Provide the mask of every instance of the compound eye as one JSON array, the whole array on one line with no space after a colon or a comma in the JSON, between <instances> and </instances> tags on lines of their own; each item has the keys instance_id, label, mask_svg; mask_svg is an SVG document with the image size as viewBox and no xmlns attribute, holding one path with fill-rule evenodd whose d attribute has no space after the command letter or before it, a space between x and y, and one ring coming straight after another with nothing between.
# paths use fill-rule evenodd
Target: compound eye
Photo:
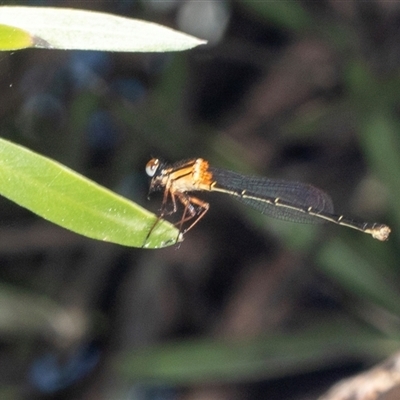
<instances>
[{"instance_id":1,"label":"compound eye","mask_svg":"<svg viewBox=\"0 0 400 400\"><path fill-rule=\"evenodd\" d=\"M158 159L152 158L146 165L145 171L149 177L153 177L155 174L160 164L160 162Z\"/></svg>"}]
</instances>

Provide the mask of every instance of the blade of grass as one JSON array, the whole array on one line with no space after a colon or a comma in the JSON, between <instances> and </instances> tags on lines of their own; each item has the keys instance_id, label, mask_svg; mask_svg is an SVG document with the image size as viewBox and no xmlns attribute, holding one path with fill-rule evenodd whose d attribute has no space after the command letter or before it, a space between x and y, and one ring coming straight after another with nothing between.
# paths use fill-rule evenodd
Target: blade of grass
<instances>
[{"instance_id":1,"label":"blade of grass","mask_svg":"<svg viewBox=\"0 0 400 400\"><path fill-rule=\"evenodd\" d=\"M377 268L374 263L371 263L371 259L364 258L361 254L356 251L344 240L338 238L327 243L318 253L318 262L321 269L327 274L336 280L345 288L354 294L387 309L388 311L398 315L400 314L400 293L381 275L381 269Z\"/></svg>"},{"instance_id":2,"label":"blade of grass","mask_svg":"<svg viewBox=\"0 0 400 400\"><path fill-rule=\"evenodd\" d=\"M399 199L400 193L399 181L400 179L400 162L399 158L400 142L398 135L400 126L395 117L388 110L382 111L378 109L364 116L361 125L360 140L370 164L379 175L380 179L387 185L390 194L391 206L394 212L393 215L396 219L396 226L400 228L400 203L394 199Z\"/></svg>"},{"instance_id":3,"label":"blade of grass","mask_svg":"<svg viewBox=\"0 0 400 400\"><path fill-rule=\"evenodd\" d=\"M310 15L299 2L291 1L244 1L240 1L242 6L247 8L251 12L266 19L271 23L281 28L290 29L297 31L302 31L313 26L315 23Z\"/></svg>"},{"instance_id":4,"label":"blade of grass","mask_svg":"<svg viewBox=\"0 0 400 400\"><path fill-rule=\"evenodd\" d=\"M389 339L360 327L349 327L348 322L341 321L324 325L320 324L314 329L290 335L274 335L248 340L226 341L218 340L203 340L164 344L134 351L130 354L125 354L116 360L116 367L124 376L133 381L149 383L183 385L196 384L207 382L229 382L248 381L260 379L276 379L317 370L337 362L343 363L343 358L383 358L398 348L399 338Z\"/></svg>"},{"instance_id":5,"label":"blade of grass","mask_svg":"<svg viewBox=\"0 0 400 400\"><path fill-rule=\"evenodd\" d=\"M349 64L344 75L352 104L357 105L355 109L359 127L359 139L369 165L386 185L388 189L391 208L396 219L396 225L400 227L400 206L396 200L400 196L399 179L400 163L399 159L400 141L398 137L398 132L400 128L396 115L393 111L400 100L400 79L395 75L383 81L376 78L368 66L364 63L357 61ZM389 225L395 225L392 221Z\"/></svg>"}]
</instances>

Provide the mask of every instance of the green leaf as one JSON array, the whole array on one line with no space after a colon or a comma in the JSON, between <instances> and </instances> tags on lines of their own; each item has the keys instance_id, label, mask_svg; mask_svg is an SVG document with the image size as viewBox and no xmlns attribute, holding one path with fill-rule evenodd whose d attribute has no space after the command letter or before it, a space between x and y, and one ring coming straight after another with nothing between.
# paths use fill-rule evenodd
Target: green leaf
<instances>
[{"instance_id":1,"label":"green leaf","mask_svg":"<svg viewBox=\"0 0 400 400\"><path fill-rule=\"evenodd\" d=\"M241 0L240 3L255 15L265 18L271 23L281 28L290 29L297 31L301 31L308 28L311 28L315 23L312 17L307 12L299 2L293 1L245 1Z\"/></svg>"},{"instance_id":2,"label":"green leaf","mask_svg":"<svg viewBox=\"0 0 400 400\"><path fill-rule=\"evenodd\" d=\"M18 28L5 25L0 25L0 50L15 50L30 47L35 43L31 35L27 32L23 30Z\"/></svg>"},{"instance_id":3,"label":"green leaf","mask_svg":"<svg viewBox=\"0 0 400 400\"><path fill-rule=\"evenodd\" d=\"M36 39L32 47L46 48L115 51L150 52L182 51L206 43L205 41L157 24L104 13L82 10L61 8L35 7L0 6L0 23L25 30Z\"/></svg>"},{"instance_id":4,"label":"green leaf","mask_svg":"<svg viewBox=\"0 0 400 400\"><path fill-rule=\"evenodd\" d=\"M172 225L164 221L157 223L145 245L147 235L154 225L156 220L156 216L134 203L89 180L66 167L54 161L33 152L23 147L0 138L0 194L46 219L72 231L91 238L133 247L157 248L174 244L178 236L178 230Z\"/></svg>"},{"instance_id":5,"label":"green leaf","mask_svg":"<svg viewBox=\"0 0 400 400\"><path fill-rule=\"evenodd\" d=\"M388 338L360 327L349 327L348 320L339 323L326 324L306 331L290 334L279 334L244 340L195 340L164 344L135 350L121 355L116 364L120 372L132 381L158 384L185 385L215 382L240 382L258 379L276 379L319 370L337 362L342 363L342 357L359 358L381 357L388 355L399 346L399 337Z\"/></svg>"},{"instance_id":6,"label":"green leaf","mask_svg":"<svg viewBox=\"0 0 400 400\"><path fill-rule=\"evenodd\" d=\"M397 116L393 115L389 112L376 107L376 109L364 114L361 123L360 140L370 164L379 175L380 179L384 182L389 190L391 208L395 211L394 216L396 219L396 226L400 227L400 204L397 200L400 195L399 179L400 163L399 157L400 145L399 135L398 134L400 127Z\"/></svg>"},{"instance_id":7,"label":"green leaf","mask_svg":"<svg viewBox=\"0 0 400 400\"><path fill-rule=\"evenodd\" d=\"M377 263L382 262L354 250L351 244L347 241L340 239L336 239L327 243L320 251L318 256L319 266L324 272L337 281L347 290L356 295L360 298L371 302L385 308L396 315L400 315L400 293L395 286L392 285L393 281L381 273L382 268Z\"/></svg>"}]
</instances>

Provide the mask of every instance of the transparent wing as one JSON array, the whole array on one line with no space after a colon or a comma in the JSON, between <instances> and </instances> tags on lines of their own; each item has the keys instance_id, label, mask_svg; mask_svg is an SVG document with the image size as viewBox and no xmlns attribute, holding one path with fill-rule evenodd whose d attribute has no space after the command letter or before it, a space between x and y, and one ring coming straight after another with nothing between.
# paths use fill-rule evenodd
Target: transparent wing
<instances>
[{"instance_id":1,"label":"transparent wing","mask_svg":"<svg viewBox=\"0 0 400 400\"><path fill-rule=\"evenodd\" d=\"M249 176L244 176L231 171L222 170L215 168L209 168L213 175L213 180L217 182L213 190L218 191L231 193L239 201L257 210L266 215L276 218L294 222L307 223L322 223L324 220L314 215L309 215L306 213L308 208L312 206L313 212L319 212L333 214L334 210L332 201L329 195L323 191L308 184L303 183ZM280 199L280 205L273 204L276 198ZM245 189L245 195L242 194Z\"/></svg>"}]
</instances>

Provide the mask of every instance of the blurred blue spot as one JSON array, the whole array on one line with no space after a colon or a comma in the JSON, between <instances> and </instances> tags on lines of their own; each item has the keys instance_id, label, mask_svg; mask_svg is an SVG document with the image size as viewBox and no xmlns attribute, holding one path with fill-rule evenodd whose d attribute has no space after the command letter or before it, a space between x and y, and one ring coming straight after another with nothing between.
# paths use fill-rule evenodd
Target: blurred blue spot
<instances>
[{"instance_id":1,"label":"blurred blue spot","mask_svg":"<svg viewBox=\"0 0 400 400\"><path fill-rule=\"evenodd\" d=\"M150 75L157 76L163 73L173 61L177 54L171 53L153 53L147 56L146 62L144 66L144 71Z\"/></svg>"},{"instance_id":2,"label":"blurred blue spot","mask_svg":"<svg viewBox=\"0 0 400 400\"><path fill-rule=\"evenodd\" d=\"M42 392L47 393L55 392L66 388L77 382L87 376L99 362L101 352L99 348L96 344L91 343L83 345L79 348L65 360L61 361L56 353L49 353L37 359L33 364L29 372L29 381L33 386Z\"/></svg>"},{"instance_id":3,"label":"blurred blue spot","mask_svg":"<svg viewBox=\"0 0 400 400\"><path fill-rule=\"evenodd\" d=\"M138 199L144 198L144 195L147 195L149 182L148 181L148 177L145 173L132 171L132 172L122 177L118 184L112 189L119 194L129 199L138 201Z\"/></svg>"},{"instance_id":4,"label":"blurred blue spot","mask_svg":"<svg viewBox=\"0 0 400 400\"><path fill-rule=\"evenodd\" d=\"M73 51L71 54L69 64L69 68L72 80L76 89L91 88L96 86L99 84L99 80L103 79L109 75L113 68L112 57L110 53L97 51Z\"/></svg>"},{"instance_id":5,"label":"blurred blue spot","mask_svg":"<svg viewBox=\"0 0 400 400\"><path fill-rule=\"evenodd\" d=\"M124 78L115 79L111 84L113 91L130 101L135 102L139 101L144 98L147 93L147 89L139 80L135 79Z\"/></svg>"},{"instance_id":6,"label":"blurred blue spot","mask_svg":"<svg viewBox=\"0 0 400 400\"><path fill-rule=\"evenodd\" d=\"M51 94L47 93L39 93L29 97L23 104L23 113L30 115L35 115L42 118L48 118L61 119L64 109L63 105L59 99L55 96Z\"/></svg>"},{"instance_id":7,"label":"blurred blue spot","mask_svg":"<svg viewBox=\"0 0 400 400\"><path fill-rule=\"evenodd\" d=\"M28 5L30 6L41 5L45 6L45 5L49 6L49 1L47 0L30 0Z\"/></svg>"},{"instance_id":8,"label":"blurred blue spot","mask_svg":"<svg viewBox=\"0 0 400 400\"><path fill-rule=\"evenodd\" d=\"M121 0L117 2L114 2L115 11L120 14L131 14L133 8L136 6L137 0Z\"/></svg>"},{"instance_id":9,"label":"blurred blue spot","mask_svg":"<svg viewBox=\"0 0 400 400\"><path fill-rule=\"evenodd\" d=\"M113 120L111 115L105 110L97 110L90 115L87 126L87 138L88 144L91 150L96 151L112 151L116 146L118 138L118 131L116 126Z\"/></svg>"},{"instance_id":10,"label":"blurred blue spot","mask_svg":"<svg viewBox=\"0 0 400 400\"><path fill-rule=\"evenodd\" d=\"M27 97L23 103L17 118L16 121L22 133L26 136L34 136L43 132L46 130L53 131L59 129L65 121L66 117L65 116L66 112L63 104L59 98L48 93L38 93Z\"/></svg>"}]
</instances>

